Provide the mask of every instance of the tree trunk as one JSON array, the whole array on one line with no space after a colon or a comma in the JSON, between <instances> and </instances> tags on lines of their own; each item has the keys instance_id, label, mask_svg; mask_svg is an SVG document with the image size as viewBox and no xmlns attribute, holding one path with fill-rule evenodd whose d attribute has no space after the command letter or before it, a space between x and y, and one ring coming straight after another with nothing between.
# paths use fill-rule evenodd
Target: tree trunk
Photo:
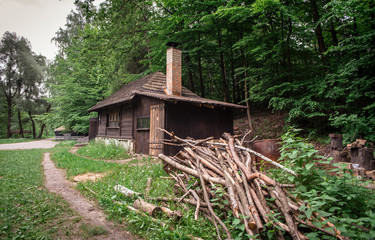
<instances>
[{"instance_id":1,"label":"tree trunk","mask_svg":"<svg viewBox=\"0 0 375 240\"><path fill-rule=\"evenodd\" d=\"M228 85L228 81L226 75L225 63L224 58L224 52L222 49L222 42L220 29L218 29L218 44L220 51L219 50L220 65L222 80L223 91L224 97L224 102L230 102L230 99Z\"/></svg>"},{"instance_id":2,"label":"tree trunk","mask_svg":"<svg viewBox=\"0 0 375 240\"><path fill-rule=\"evenodd\" d=\"M12 110L12 103L11 99L7 98L7 138L11 138L12 135L11 130L11 126Z\"/></svg>"},{"instance_id":3,"label":"tree trunk","mask_svg":"<svg viewBox=\"0 0 375 240\"><path fill-rule=\"evenodd\" d=\"M201 49L198 50L198 71L199 77L200 89L201 97L205 98L205 90L203 80L202 70L201 59ZM200 48L200 33L198 39L199 48Z\"/></svg>"},{"instance_id":4,"label":"tree trunk","mask_svg":"<svg viewBox=\"0 0 375 240\"><path fill-rule=\"evenodd\" d=\"M330 29L331 37L332 45L334 46L338 46L338 42L337 33L334 27L334 24L332 20L330 23Z\"/></svg>"},{"instance_id":5,"label":"tree trunk","mask_svg":"<svg viewBox=\"0 0 375 240\"><path fill-rule=\"evenodd\" d=\"M18 109L18 115L19 129L19 134L20 134L22 138L24 138L23 129L21 115L21 113Z\"/></svg>"},{"instance_id":6,"label":"tree trunk","mask_svg":"<svg viewBox=\"0 0 375 240\"><path fill-rule=\"evenodd\" d=\"M39 140L42 136L43 132L46 125L43 123L40 130L39 135L37 137Z\"/></svg>"},{"instance_id":7,"label":"tree trunk","mask_svg":"<svg viewBox=\"0 0 375 240\"><path fill-rule=\"evenodd\" d=\"M36 134L35 121L34 121L32 116L31 111L28 111L28 115L29 115L32 126L32 130L33 138L36 139Z\"/></svg>"},{"instance_id":8,"label":"tree trunk","mask_svg":"<svg viewBox=\"0 0 375 240\"><path fill-rule=\"evenodd\" d=\"M234 62L233 55L233 50L234 49L230 48L230 63L231 69L232 87L232 98L234 103L236 103L238 102L238 98L236 93L239 92L237 80L236 81L235 74Z\"/></svg>"},{"instance_id":9,"label":"tree trunk","mask_svg":"<svg viewBox=\"0 0 375 240\"><path fill-rule=\"evenodd\" d=\"M286 49L287 66L288 76L288 81L291 82L292 82L293 77L292 68L291 56L290 45L289 46L290 39L292 32L292 21L290 17L288 19L288 33L286 43L287 44Z\"/></svg>"},{"instance_id":10,"label":"tree trunk","mask_svg":"<svg viewBox=\"0 0 375 240\"><path fill-rule=\"evenodd\" d=\"M44 122L41 127L41 129L37 138L40 139L41 138L46 125L45 124ZM46 113L48 113L51 107L51 104L49 104L46 109Z\"/></svg>"},{"instance_id":11,"label":"tree trunk","mask_svg":"<svg viewBox=\"0 0 375 240\"><path fill-rule=\"evenodd\" d=\"M192 70L191 62L189 53L187 53L185 57L186 64L187 68L188 80L188 85L190 90L194 92L194 84Z\"/></svg>"},{"instance_id":12,"label":"tree trunk","mask_svg":"<svg viewBox=\"0 0 375 240\"><path fill-rule=\"evenodd\" d=\"M316 0L310 0L312 16L313 16L313 20L314 22L317 26L315 29L315 33L317 38L319 50L322 60L323 64L326 65L327 65L327 61L325 56L324 55L325 51L326 53L326 48L322 31L321 24L319 23L320 17L318 12L318 8L316 2Z\"/></svg>"},{"instance_id":13,"label":"tree trunk","mask_svg":"<svg viewBox=\"0 0 375 240\"><path fill-rule=\"evenodd\" d=\"M251 131L253 129L252 120L251 121L250 107L250 103L248 99L248 87L247 74L247 70L246 72L247 66L245 56L243 52L242 53L242 57L243 65L245 68L244 75L245 79L244 84L245 100L247 109L246 108L247 113L248 123Z\"/></svg>"}]
</instances>

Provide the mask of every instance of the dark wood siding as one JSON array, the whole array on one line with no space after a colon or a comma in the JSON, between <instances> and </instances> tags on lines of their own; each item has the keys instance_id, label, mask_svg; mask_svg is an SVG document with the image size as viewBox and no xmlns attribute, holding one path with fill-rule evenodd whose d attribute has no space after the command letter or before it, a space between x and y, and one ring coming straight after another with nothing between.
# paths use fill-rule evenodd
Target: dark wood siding
<instances>
[{"instance_id":1,"label":"dark wood siding","mask_svg":"<svg viewBox=\"0 0 375 240\"><path fill-rule=\"evenodd\" d=\"M95 138L98 134L98 117L94 118L90 118L89 125L89 140L91 140Z\"/></svg>"},{"instance_id":2,"label":"dark wood siding","mask_svg":"<svg viewBox=\"0 0 375 240\"><path fill-rule=\"evenodd\" d=\"M121 117L121 137L125 137L123 138L129 139L133 138L133 124L132 126L133 120L133 109L132 105L131 105L127 104L129 105L124 105L120 108L122 108Z\"/></svg>"},{"instance_id":3,"label":"dark wood siding","mask_svg":"<svg viewBox=\"0 0 375 240\"><path fill-rule=\"evenodd\" d=\"M106 134L106 129L107 115L107 111L105 110L103 110L98 113L99 117L98 128L98 136L105 136Z\"/></svg>"},{"instance_id":4,"label":"dark wood siding","mask_svg":"<svg viewBox=\"0 0 375 240\"><path fill-rule=\"evenodd\" d=\"M201 139L213 136L213 137L218 138L225 132L233 133L233 113L231 108L227 108L219 107L211 108L185 103L166 103L166 130L175 132L175 135L183 138L190 137L197 139ZM165 154L170 155L174 155L180 148L169 146L165 146Z\"/></svg>"},{"instance_id":5,"label":"dark wood siding","mask_svg":"<svg viewBox=\"0 0 375 240\"><path fill-rule=\"evenodd\" d=\"M120 137L120 126L121 123L120 120L118 126L114 127L110 127L111 125L110 126L109 122L107 118L107 122L106 126L107 130L106 132L106 136L111 137ZM121 111L121 107L120 106L116 106L108 109L108 114L110 114L114 112L118 112L120 115Z\"/></svg>"},{"instance_id":6,"label":"dark wood siding","mask_svg":"<svg viewBox=\"0 0 375 240\"><path fill-rule=\"evenodd\" d=\"M149 154L149 137L150 131L148 130L137 130L137 119L140 118L145 118L150 117L150 108L151 106L163 103L164 101L158 99L142 96L138 96L134 98L133 105L134 114L133 117L133 128L135 139L135 151L136 153L140 153Z\"/></svg>"}]
</instances>

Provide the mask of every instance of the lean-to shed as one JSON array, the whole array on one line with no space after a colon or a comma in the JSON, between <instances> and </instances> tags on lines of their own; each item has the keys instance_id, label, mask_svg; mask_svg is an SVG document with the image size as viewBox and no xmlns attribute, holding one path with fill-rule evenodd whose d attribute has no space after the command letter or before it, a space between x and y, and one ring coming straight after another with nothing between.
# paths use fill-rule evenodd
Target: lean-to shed
<instances>
[{"instance_id":1,"label":"lean-to shed","mask_svg":"<svg viewBox=\"0 0 375 240\"><path fill-rule=\"evenodd\" d=\"M179 149L175 147L161 144L158 142L166 137L163 132L157 129L163 128L182 138L190 137L200 139L212 136L216 138L220 137L223 132L233 132L233 108L245 108L244 106L202 98L181 85L181 50L172 45L167 51L167 74L160 72L155 72L130 83L88 110L98 112L98 119L90 119L90 140L94 137L101 138L110 138L118 140L135 152L153 155L157 155L161 153L168 155L175 154Z\"/></svg>"}]
</instances>

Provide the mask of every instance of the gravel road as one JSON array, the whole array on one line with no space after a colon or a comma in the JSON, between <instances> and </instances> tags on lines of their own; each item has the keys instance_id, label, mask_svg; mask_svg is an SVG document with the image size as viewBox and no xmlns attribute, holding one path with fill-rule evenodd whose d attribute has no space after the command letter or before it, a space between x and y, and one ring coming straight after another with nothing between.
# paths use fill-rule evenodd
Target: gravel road
<instances>
[{"instance_id":1,"label":"gravel road","mask_svg":"<svg viewBox=\"0 0 375 240\"><path fill-rule=\"evenodd\" d=\"M18 143L4 144L0 144L0 150L14 150L33 149L46 149L53 148L55 145L59 143L60 142L54 141L51 139L42 139L44 140L39 140L35 141Z\"/></svg>"}]
</instances>

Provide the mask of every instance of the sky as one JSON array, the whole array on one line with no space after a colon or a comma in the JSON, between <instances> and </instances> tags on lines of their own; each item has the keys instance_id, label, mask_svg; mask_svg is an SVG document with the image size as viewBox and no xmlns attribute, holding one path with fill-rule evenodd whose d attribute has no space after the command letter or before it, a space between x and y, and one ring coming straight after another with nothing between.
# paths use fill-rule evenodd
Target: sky
<instances>
[{"instance_id":1,"label":"sky","mask_svg":"<svg viewBox=\"0 0 375 240\"><path fill-rule=\"evenodd\" d=\"M74 4L74 0L0 0L0 39L6 31L12 32L16 32L19 37L24 37L30 41L33 52L44 55L51 60L53 59L57 52L57 47L51 40L60 27L63 28L66 22L66 16L75 8Z\"/></svg>"}]
</instances>

